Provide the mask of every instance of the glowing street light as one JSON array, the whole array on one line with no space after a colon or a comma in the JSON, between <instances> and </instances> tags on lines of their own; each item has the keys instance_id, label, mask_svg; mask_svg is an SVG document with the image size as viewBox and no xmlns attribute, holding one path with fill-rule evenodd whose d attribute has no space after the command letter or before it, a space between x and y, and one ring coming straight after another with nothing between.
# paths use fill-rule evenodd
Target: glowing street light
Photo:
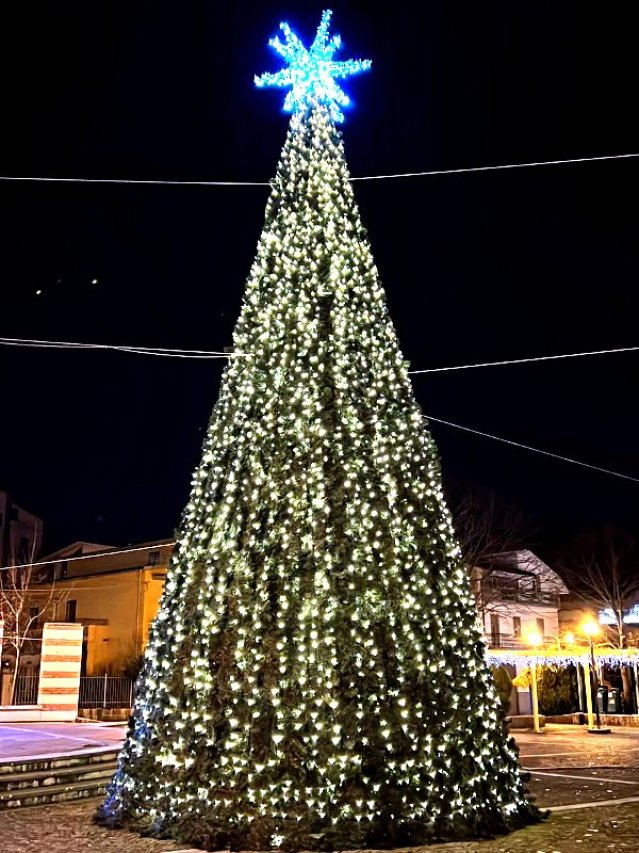
<instances>
[{"instance_id":1,"label":"glowing street light","mask_svg":"<svg viewBox=\"0 0 639 853\"><path fill-rule=\"evenodd\" d=\"M581 632L588 638L589 645L590 661L584 664L585 678L587 686L586 693L586 699L588 719L588 732L595 734L609 734L612 730L601 726L600 715L595 689L596 677L596 663L594 653L594 647L593 638L597 636L600 632L600 626L591 616L584 620L580 627ZM595 707L596 723L596 728L593 722L593 702Z\"/></svg>"},{"instance_id":2,"label":"glowing street light","mask_svg":"<svg viewBox=\"0 0 639 853\"><path fill-rule=\"evenodd\" d=\"M538 700L537 669L537 661L536 656L532 656L530 661L531 681L531 692L533 720L533 728L536 733L540 733L540 726ZM526 637L528 645L535 649L540 647L543 642L542 636L537 631L530 631Z\"/></svg>"},{"instance_id":3,"label":"glowing street light","mask_svg":"<svg viewBox=\"0 0 639 853\"><path fill-rule=\"evenodd\" d=\"M597 622L591 617L587 617L581 625L581 630L589 639L592 644L592 638L600 633L600 628Z\"/></svg>"}]
</instances>

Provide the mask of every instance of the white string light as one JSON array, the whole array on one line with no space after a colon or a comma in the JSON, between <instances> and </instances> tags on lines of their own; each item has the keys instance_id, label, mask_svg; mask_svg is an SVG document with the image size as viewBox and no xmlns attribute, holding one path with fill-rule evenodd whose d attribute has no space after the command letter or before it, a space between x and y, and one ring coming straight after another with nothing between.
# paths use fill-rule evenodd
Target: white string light
<instances>
[{"instance_id":1,"label":"white string light","mask_svg":"<svg viewBox=\"0 0 639 853\"><path fill-rule=\"evenodd\" d=\"M631 153L542 161L469 167L367 176L351 177L349 181L371 181L415 177L424 177L528 168L636 158L639 157L639 153ZM180 186L225 187L271 187L271 182L231 181L206 181L184 180L65 177L33 176L6 176L0 176L0 181L11 182L103 184Z\"/></svg>"},{"instance_id":2,"label":"white string light","mask_svg":"<svg viewBox=\"0 0 639 853\"><path fill-rule=\"evenodd\" d=\"M562 461L574 464L634 482L639 484L639 478L571 458L547 451L515 441L487 433L455 423L434 417L430 415L423 415L427 420L442 424L487 438L493 439L518 448L531 451Z\"/></svg>"}]
</instances>

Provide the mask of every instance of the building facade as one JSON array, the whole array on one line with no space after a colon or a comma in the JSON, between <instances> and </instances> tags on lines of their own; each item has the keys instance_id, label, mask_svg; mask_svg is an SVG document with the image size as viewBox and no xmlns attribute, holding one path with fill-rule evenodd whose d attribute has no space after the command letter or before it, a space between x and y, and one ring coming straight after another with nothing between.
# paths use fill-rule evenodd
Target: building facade
<instances>
[{"instance_id":1,"label":"building facade","mask_svg":"<svg viewBox=\"0 0 639 853\"><path fill-rule=\"evenodd\" d=\"M32 588L33 601L29 603L42 611L31 633L35 640L25 647L20 668L36 672L39 661L38 637L44 622L80 623L84 628L82 674L87 676L128 674L134 671L145 648L150 624L157 612L169 562L175 543L171 538L119 548L85 542L77 542L43 558L47 565L46 579ZM568 590L559 576L528 549L503 555L492 567L473 570L472 583L487 646L492 649L513 650L530 648L530 634L536 633L546 647L556 644L560 629L560 604L568 595ZM518 688L512 695L512 713L527 713L530 705L526 688ZM519 673L515 665L508 669L512 677ZM10 650L5 645L5 659Z\"/></svg>"},{"instance_id":2,"label":"building facade","mask_svg":"<svg viewBox=\"0 0 639 853\"><path fill-rule=\"evenodd\" d=\"M524 549L500 555L490 567L473 569L472 582L485 641L490 649L508 650L529 649L534 641L545 647L550 647L560 642L560 613L563 600L569 595L569 591L560 576L530 550ZM511 713L525 714L530 712L530 698L528 688L518 686L511 696ZM510 676L519 675L523 667L515 664L507 666Z\"/></svg>"},{"instance_id":3,"label":"building facade","mask_svg":"<svg viewBox=\"0 0 639 853\"><path fill-rule=\"evenodd\" d=\"M25 645L20 660L20 673L37 672L39 664L39 640L44 622L78 623L84 627L81 675L126 674L134 671L146 644L150 624L157 611L166 576L167 567L174 545L174 540L161 540L119 548L84 542L77 542L43 558L41 562L47 563L46 573L29 590L28 608L39 613L29 632L30 640ZM5 643L2 665L9 670L15 669L11 648Z\"/></svg>"},{"instance_id":4,"label":"building facade","mask_svg":"<svg viewBox=\"0 0 639 853\"><path fill-rule=\"evenodd\" d=\"M53 621L77 622L84 626L82 675L117 674L133 669L144 651L150 624L157 611L166 576L167 567L174 545L173 540L161 540L122 548L106 548L90 543L76 543L48 557L53 562L51 582L56 588Z\"/></svg>"},{"instance_id":5,"label":"building facade","mask_svg":"<svg viewBox=\"0 0 639 853\"><path fill-rule=\"evenodd\" d=\"M7 492L0 491L0 566L8 566L30 562L37 558L42 545L43 523L41 519L15 504Z\"/></svg>"},{"instance_id":6,"label":"building facade","mask_svg":"<svg viewBox=\"0 0 639 853\"><path fill-rule=\"evenodd\" d=\"M36 603L31 599L30 588L34 586L38 573L31 568L16 568L37 560L41 549L43 534L43 523L40 518L18 506L7 492L0 490L0 705L6 704L12 689L12 674L15 669L16 660L24 653L22 670L26 673L33 671L34 657L39 661L39 646L41 639L38 633L38 620L35 614ZM35 640L22 641L27 635Z\"/></svg>"}]
</instances>

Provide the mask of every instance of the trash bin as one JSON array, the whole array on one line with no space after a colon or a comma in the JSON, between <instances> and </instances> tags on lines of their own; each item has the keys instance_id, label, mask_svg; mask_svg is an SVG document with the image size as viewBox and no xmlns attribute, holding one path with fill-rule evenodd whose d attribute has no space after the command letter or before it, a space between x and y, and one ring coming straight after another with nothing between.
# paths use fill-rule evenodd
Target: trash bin
<instances>
[{"instance_id":1,"label":"trash bin","mask_svg":"<svg viewBox=\"0 0 639 853\"><path fill-rule=\"evenodd\" d=\"M617 688L610 688L608 695L608 713L622 713L622 703L623 701L621 691Z\"/></svg>"},{"instance_id":2,"label":"trash bin","mask_svg":"<svg viewBox=\"0 0 639 853\"><path fill-rule=\"evenodd\" d=\"M597 708L600 713L608 713L608 688L603 685L598 687L597 692L596 698L597 704Z\"/></svg>"}]
</instances>

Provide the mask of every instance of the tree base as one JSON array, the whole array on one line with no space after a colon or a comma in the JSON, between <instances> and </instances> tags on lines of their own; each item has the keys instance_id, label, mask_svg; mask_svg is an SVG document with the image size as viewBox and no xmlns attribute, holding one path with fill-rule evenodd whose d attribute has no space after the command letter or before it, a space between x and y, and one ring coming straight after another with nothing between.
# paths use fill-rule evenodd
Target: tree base
<instances>
[{"instance_id":1,"label":"tree base","mask_svg":"<svg viewBox=\"0 0 639 853\"><path fill-rule=\"evenodd\" d=\"M142 826L140 822L114 819L100 809L94 818L97 824L131 831L160 839L169 839L208 851L232 850L271 851L275 848L291 853L302 850L327 852L342 850L402 848L444 842L465 842L502 836L545 819L549 813L544 813L529 803L507 819L494 813L473 815L472 820L459 818L439 822L413 821L397 822L379 819L366 825L349 820L336 825L311 825L307 823L260 818L240 826L224 825L203 816L187 816L169 826L161 827Z\"/></svg>"}]
</instances>

